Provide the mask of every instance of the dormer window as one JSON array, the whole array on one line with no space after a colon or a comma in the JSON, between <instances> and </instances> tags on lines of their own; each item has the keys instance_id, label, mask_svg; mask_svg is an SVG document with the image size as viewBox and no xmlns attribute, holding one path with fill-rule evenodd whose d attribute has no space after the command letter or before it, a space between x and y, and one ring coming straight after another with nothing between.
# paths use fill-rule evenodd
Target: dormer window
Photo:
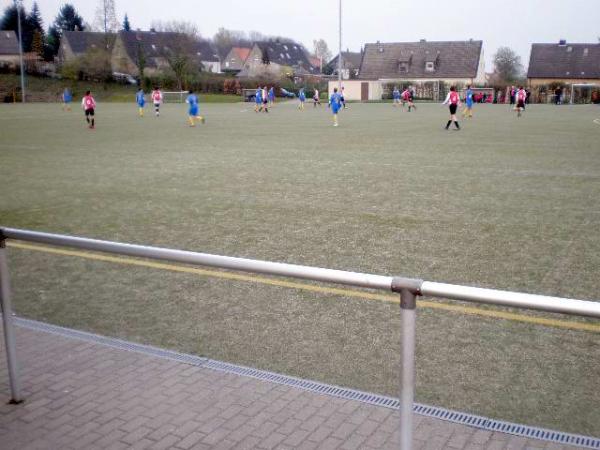
<instances>
[{"instance_id":1,"label":"dormer window","mask_svg":"<svg viewBox=\"0 0 600 450\"><path fill-rule=\"evenodd\" d=\"M584 48L583 53L584 58L586 56L588 56L589 50L588 48Z\"/></svg>"},{"instance_id":2,"label":"dormer window","mask_svg":"<svg viewBox=\"0 0 600 450\"><path fill-rule=\"evenodd\" d=\"M399 73L407 73L408 71L408 62L405 62L403 61L398 63L398 69Z\"/></svg>"},{"instance_id":3,"label":"dormer window","mask_svg":"<svg viewBox=\"0 0 600 450\"><path fill-rule=\"evenodd\" d=\"M434 72L435 70L435 63L431 61L427 61L425 65L425 71L428 72Z\"/></svg>"}]
</instances>

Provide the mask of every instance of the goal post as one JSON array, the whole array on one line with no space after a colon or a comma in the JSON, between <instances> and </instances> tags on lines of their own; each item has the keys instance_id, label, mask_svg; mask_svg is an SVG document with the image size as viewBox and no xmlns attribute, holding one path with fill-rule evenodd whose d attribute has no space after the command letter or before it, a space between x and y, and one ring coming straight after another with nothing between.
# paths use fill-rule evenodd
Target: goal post
<instances>
[{"instance_id":1,"label":"goal post","mask_svg":"<svg viewBox=\"0 0 600 450\"><path fill-rule=\"evenodd\" d=\"M166 92L162 91L163 97L163 103L183 103L188 95L188 91L170 91Z\"/></svg>"}]
</instances>

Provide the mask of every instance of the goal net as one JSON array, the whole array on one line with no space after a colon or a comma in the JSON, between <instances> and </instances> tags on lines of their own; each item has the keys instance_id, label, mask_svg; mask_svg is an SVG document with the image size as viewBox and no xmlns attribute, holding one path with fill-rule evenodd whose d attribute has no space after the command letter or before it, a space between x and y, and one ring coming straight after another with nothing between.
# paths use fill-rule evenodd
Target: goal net
<instances>
[{"instance_id":1,"label":"goal net","mask_svg":"<svg viewBox=\"0 0 600 450\"><path fill-rule=\"evenodd\" d=\"M600 85L596 84L572 84L570 91L570 99L569 103L574 104L581 104L598 103L600 94Z\"/></svg>"},{"instance_id":2,"label":"goal net","mask_svg":"<svg viewBox=\"0 0 600 450\"><path fill-rule=\"evenodd\" d=\"M163 103L183 103L187 97L188 93L188 91L172 91L168 92L162 92L163 96Z\"/></svg>"}]
</instances>

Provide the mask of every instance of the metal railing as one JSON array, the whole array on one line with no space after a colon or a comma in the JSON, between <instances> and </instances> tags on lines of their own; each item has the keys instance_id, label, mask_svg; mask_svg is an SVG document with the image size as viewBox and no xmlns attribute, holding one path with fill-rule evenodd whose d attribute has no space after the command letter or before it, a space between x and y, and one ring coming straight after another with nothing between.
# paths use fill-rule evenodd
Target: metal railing
<instances>
[{"instance_id":1,"label":"metal railing","mask_svg":"<svg viewBox=\"0 0 600 450\"><path fill-rule=\"evenodd\" d=\"M162 260L187 264L258 273L391 291L399 294L402 313L402 338L401 359L402 363L400 397L400 450L412 449L413 413L415 378L416 296L425 296L574 315L600 318L600 303L594 302L440 283L408 278L375 275L289 264L215 255L170 249L128 244L55 234L0 227L0 287L3 324L12 404L23 402L20 386L12 318L11 295L5 241L10 239L138 257Z\"/></svg>"}]
</instances>

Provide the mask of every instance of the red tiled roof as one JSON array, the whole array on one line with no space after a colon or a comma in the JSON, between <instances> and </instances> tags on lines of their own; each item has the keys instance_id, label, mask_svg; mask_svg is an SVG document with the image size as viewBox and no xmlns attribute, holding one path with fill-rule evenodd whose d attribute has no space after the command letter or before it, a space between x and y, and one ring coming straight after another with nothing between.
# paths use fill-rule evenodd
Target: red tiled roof
<instances>
[{"instance_id":1,"label":"red tiled roof","mask_svg":"<svg viewBox=\"0 0 600 450\"><path fill-rule=\"evenodd\" d=\"M233 50L243 62L244 61L246 60L251 50L250 48L240 47L233 47Z\"/></svg>"}]
</instances>

